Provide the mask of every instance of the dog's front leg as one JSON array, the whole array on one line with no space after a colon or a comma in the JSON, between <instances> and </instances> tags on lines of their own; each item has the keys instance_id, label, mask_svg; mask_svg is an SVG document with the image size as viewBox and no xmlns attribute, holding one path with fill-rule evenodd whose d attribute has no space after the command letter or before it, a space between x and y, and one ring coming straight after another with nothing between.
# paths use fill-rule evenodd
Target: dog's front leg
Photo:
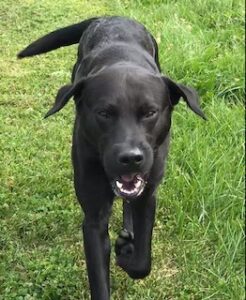
<instances>
[{"instance_id":1,"label":"dog's front leg","mask_svg":"<svg viewBox=\"0 0 246 300\"><path fill-rule=\"evenodd\" d=\"M134 203L133 204L132 212L133 216L134 242L134 254L132 259L133 265L132 271L129 275L136 278L142 278L150 274L151 268L151 251L152 233L154 224L155 216L156 203L156 199L155 195L148 196L148 194Z\"/></svg>"},{"instance_id":2,"label":"dog's front leg","mask_svg":"<svg viewBox=\"0 0 246 300\"><path fill-rule=\"evenodd\" d=\"M110 300L109 275L109 270L110 248L110 242L108 234L108 225L109 211L104 211L94 215L89 214L85 214L85 218L83 224L84 246L86 257L86 261L91 293L91 300Z\"/></svg>"},{"instance_id":3,"label":"dog's front leg","mask_svg":"<svg viewBox=\"0 0 246 300\"><path fill-rule=\"evenodd\" d=\"M129 210L131 206L131 212L133 224L133 233L126 231L121 233L117 241L116 250L117 260L117 264L121 267L127 272L129 276L135 279L143 278L149 274L151 269L151 246L152 232L154 223L156 202L155 195L150 195L147 193L143 196L129 204L127 208L128 209L127 218L129 218ZM126 230L131 227L130 225Z\"/></svg>"},{"instance_id":4,"label":"dog's front leg","mask_svg":"<svg viewBox=\"0 0 246 300\"><path fill-rule=\"evenodd\" d=\"M78 148L74 144L73 151L74 181L76 194L79 201L84 212L83 231L86 261L92 300L110 300L109 275L110 243L108 232L108 223L114 196L110 185L106 177L103 169L97 161L95 162L85 156L86 152L86 148L84 145ZM78 149L83 149L83 153L80 153Z\"/></svg>"}]
</instances>

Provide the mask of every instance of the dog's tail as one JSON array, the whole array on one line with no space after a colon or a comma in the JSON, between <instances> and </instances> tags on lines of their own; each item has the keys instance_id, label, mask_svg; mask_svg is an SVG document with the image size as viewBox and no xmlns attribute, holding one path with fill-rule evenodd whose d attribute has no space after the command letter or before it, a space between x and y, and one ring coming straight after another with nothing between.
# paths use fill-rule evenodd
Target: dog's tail
<instances>
[{"instance_id":1,"label":"dog's tail","mask_svg":"<svg viewBox=\"0 0 246 300\"><path fill-rule=\"evenodd\" d=\"M83 33L92 22L98 18L92 18L87 20L86 20L76 24L61 28L50 33L40 38L29 45L23 50L17 54L17 57L20 58L28 57L48 52L64 46L67 46L78 43Z\"/></svg>"}]
</instances>

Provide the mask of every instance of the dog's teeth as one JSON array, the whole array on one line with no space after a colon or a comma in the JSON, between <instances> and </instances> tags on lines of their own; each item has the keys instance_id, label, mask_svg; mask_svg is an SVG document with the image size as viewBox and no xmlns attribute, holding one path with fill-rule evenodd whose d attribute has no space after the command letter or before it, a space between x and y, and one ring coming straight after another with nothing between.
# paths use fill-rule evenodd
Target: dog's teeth
<instances>
[{"instance_id":1,"label":"dog's teeth","mask_svg":"<svg viewBox=\"0 0 246 300\"><path fill-rule=\"evenodd\" d=\"M137 181L135 184L135 188L137 188L138 189L141 185L141 181Z\"/></svg>"},{"instance_id":2,"label":"dog's teeth","mask_svg":"<svg viewBox=\"0 0 246 300\"><path fill-rule=\"evenodd\" d=\"M140 178L136 178L139 180L136 180L131 188L132 189L126 189L124 186L124 184L117 180L115 182L115 186L118 188L115 190L115 194L119 196L125 195L127 197L138 196L143 192L145 184L140 176L136 176Z\"/></svg>"},{"instance_id":3,"label":"dog's teeth","mask_svg":"<svg viewBox=\"0 0 246 300\"><path fill-rule=\"evenodd\" d=\"M143 185L142 187L138 192L137 196L139 196L143 191L144 189Z\"/></svg>"},{"instance_id":4,"label":"dog's teeth","mask_svg":"<svg viewBox=\"0 0 246 300\"><path fill-rule=\"evenodd\" d=\"M128 195L129 195L133 192L123 189L123 191L122 189L123 193L127 194Z\"/></svg>"},{"instance_id":5,"label":"dog's teeth","mask_svg":"<svg viewBox=\"0 0 246 300\"><path fill-rule=\"evenodd\" d=\"M120 190L122 188L123 184L118 181L116 181L116 185Z\"/></svg>"}]
</instances>

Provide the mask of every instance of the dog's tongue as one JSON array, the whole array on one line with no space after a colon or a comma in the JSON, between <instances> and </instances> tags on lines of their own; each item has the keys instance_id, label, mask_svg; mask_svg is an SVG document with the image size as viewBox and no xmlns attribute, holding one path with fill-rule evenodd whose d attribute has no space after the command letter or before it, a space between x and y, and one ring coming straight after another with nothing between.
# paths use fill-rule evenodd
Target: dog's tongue
<instances>
[{"instance_id":1,"label":"dog's tongue","mask_svg":"<svg viewBox=\"0 0 246 300\"><path fill-rule=\"evenodd\" d=\"M134 180L134 179L136 175L137 174L130 174L128 175L122 175L121 178L123 181L128 183Z\"/></svg>"}]
</instances>

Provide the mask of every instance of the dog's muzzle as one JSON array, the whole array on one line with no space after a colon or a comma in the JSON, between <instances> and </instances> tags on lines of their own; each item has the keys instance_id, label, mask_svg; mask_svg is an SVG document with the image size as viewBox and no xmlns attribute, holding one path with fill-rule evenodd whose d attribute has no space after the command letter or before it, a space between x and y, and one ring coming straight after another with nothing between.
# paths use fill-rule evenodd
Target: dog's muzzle
<instances>
[{"instance_id":1,"label":"dog's muzzle","mask_svg":"<svg viewBox=\"0 0 246 300\"><path fill-rule=\"evenodd\" d=\"M143 192L146 184L146 182L143 175L141 174L134 173L132 174L119 176L118 178L112 181L112 185L115 195L126 199L131 199L139 197Z\"/></svg>"}]
</instances>

